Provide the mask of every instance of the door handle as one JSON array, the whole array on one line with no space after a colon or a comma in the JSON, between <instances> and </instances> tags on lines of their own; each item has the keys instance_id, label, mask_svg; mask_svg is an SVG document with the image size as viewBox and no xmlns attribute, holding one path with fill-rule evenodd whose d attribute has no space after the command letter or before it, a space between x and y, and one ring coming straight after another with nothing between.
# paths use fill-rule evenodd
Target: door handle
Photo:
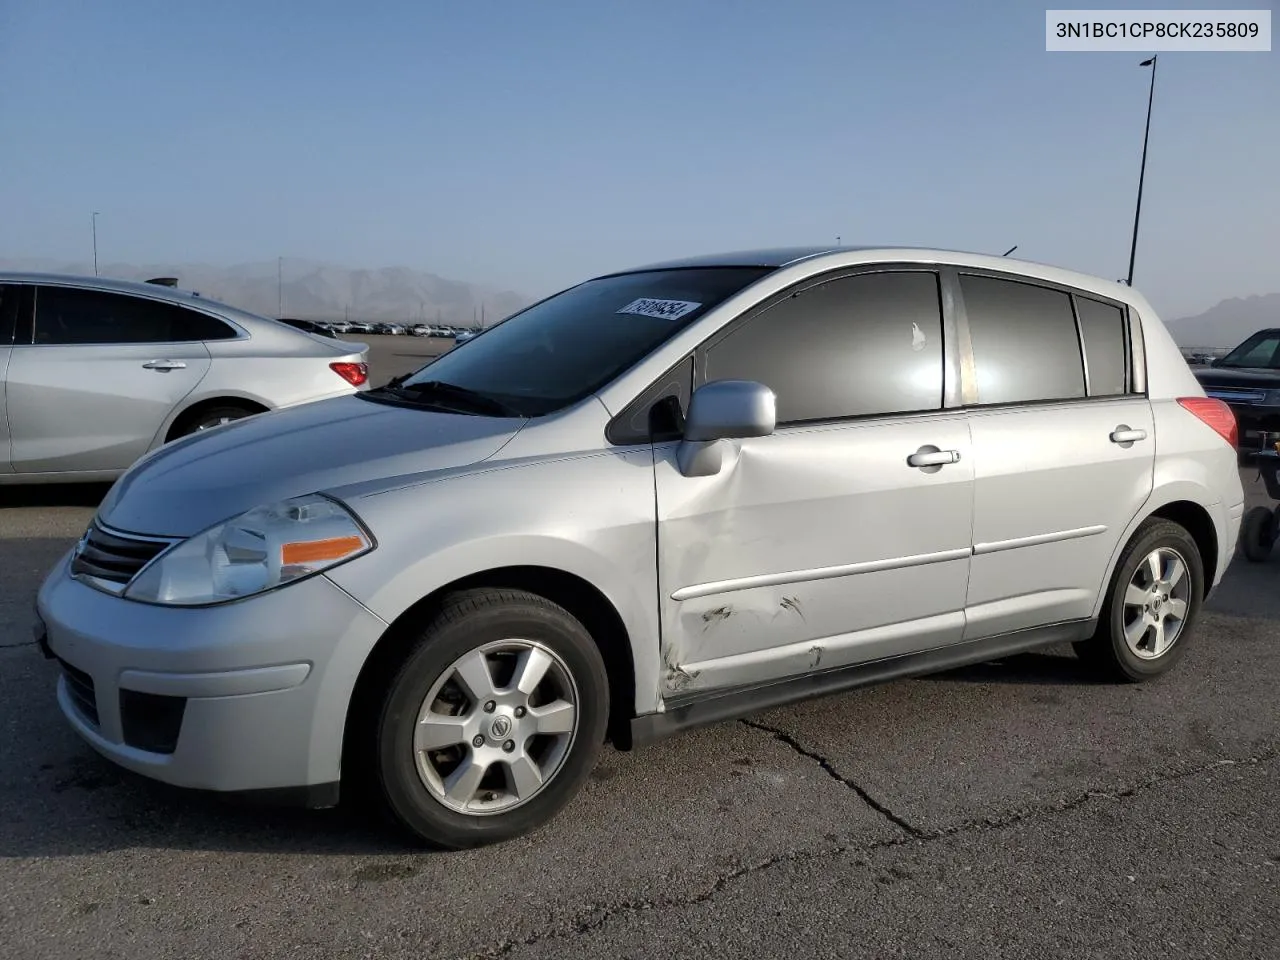
<instances>
[{"instance_id":1,"label":"door handle","mask_svg":"<svg viewBox=\"0 0 1280 960\"><path fill-rule=\"evenodd\" d=\"M1143 440L1147 438L1147 432L1142 429L1134 429L1122 424L1115 429L1110 435L1110 440L1115 443L1120 444L1131 443Z\"/></svg>"},{"instance_id":2,"label":"door handle","mask_svg":"<svg viewBox=\"0 0 1280 960\"><path fill-rule=\"evenodd\" d=\"M914 467L928 467L939 466L958 462L960 458L959 451L952 450L923 449L907 457L908 465Z\"/></svg>"},{"instance_id":3,"label":"door handle","mask_svg":"<svg viewBox=\"0 0 1280 960\"><path fill-rule=\"evenodd\" d=\"M167 360L153 360L142 364L143 368L160 371L167 371L177 369L185 369L187 364L183 361Z\"/></svg>"}]
</instances>

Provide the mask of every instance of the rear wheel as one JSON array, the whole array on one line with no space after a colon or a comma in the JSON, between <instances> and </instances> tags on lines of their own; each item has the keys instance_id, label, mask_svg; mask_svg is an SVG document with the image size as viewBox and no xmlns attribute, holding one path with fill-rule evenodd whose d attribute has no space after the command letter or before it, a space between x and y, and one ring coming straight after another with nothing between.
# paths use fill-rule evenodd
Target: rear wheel
<instances>
[{"instance_id":1,"label":"rear wheel","mask_svg":"<svg viewBox=\"0 0 1280 960\"><path fill-rule=\"evenodd\" d=\"M608 678L599 650L583 626L563 608L537 595L521 591L484 589L462 592L451 599L427 627L393 679L383 702L376 733L377 777L390 810L402 825L433 846L458 849L503 841L530 832L553 818L575 795L593 767L603 743L608 712Z\"/></svg>"},{"instance_id":2,"label":"rear wheel","mask_svg":"<svg viewBox=\"0 0 1280 960\"><path fill-rule=\"evenodd\" d=\"M1144 523L1121 554L1093 637L1074 645L1078 655L1106 677L1136 682L1152 678L1170 670L1184 654L1203 600L1205 579L1202 557L1195 541L1185 528L1171 521L1155 518Z\"/></svg>"},{"instance_id":3,"label":"rear wheel","mask_svg":"<svg viewBox=\"0 0 1280 960\"><path fill-rule=\"evenodd\" d=\"M229 403L202 409L183 419L171 438L174 439L203 431L253 415L260 411L241 405Z\"/></svg>"}]
</instances>

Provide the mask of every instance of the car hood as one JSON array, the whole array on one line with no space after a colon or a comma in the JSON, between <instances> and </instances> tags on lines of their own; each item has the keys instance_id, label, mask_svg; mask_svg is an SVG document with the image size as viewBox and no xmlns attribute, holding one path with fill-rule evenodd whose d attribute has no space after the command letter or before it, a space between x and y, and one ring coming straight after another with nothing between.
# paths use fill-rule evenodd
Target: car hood
<instances>
[{"instance_id":1,"label":"car hood","mask_svg":"<svg viewBox=\"0 0 1280 960\"><path fill-rule=\"evenodd\" d=\"M283 499L374 480L393 479L467 466L495 455L518 431L524 421L449 413L370 402L355 396L347 396L253 416L161 447L139 461L113 487L97 512L103 523L123 531L164 536L190 536L253 507Z\"/></svg>"},{"instance_id":2,"label":"car hood","mask_svg":"<svg viewBox=\"0 0 1280 960\"><path fill-rule=\"evenodd\" d=\"M1203 386L1234 387L1250 387L1262 389L1273 389L1280 388L1280 370L1265 368L1233 368L1207 367L1194 370L1196 376Z\"/></svg>"}]
</instances>

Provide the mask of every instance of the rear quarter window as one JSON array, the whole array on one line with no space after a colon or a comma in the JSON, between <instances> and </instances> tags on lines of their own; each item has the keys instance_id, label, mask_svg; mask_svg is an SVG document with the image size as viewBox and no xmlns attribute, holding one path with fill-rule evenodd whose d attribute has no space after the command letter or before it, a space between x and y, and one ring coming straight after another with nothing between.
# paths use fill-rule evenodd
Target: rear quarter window
<instances>
[{"instance_id":1,"label":"rear quarter window","mask_svg":"<svg viewBox=\"0 0 1280 960\"><path fill-rule=\"evenodd\" d=\"M1124 394L1128 391L1127 371L1126 328L1124 312L1117 306L1077 295L1075 300L1084 347L1088 392L1090 396L1112 396Z\"/></svg>"}]
</instances>

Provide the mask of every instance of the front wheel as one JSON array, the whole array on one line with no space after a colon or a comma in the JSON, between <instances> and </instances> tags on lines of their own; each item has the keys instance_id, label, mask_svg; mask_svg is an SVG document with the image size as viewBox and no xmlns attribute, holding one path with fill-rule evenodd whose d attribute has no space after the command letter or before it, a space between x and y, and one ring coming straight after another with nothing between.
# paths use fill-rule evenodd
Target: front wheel
<instances>
[{"instance_id":1,"label":"front wheel","mask_svg":"<svg viewBox=\"0 0 1280 960\"><path fill-rule=\"evenodd\" d=\"M542 597L521 591L484 589L463 592L451 598L428 626L394 678L384 699L377 730L378 779L389 807L401 824L433 846L457 850L502 841L528 833L553 818L575 795L593 767L603 743L609 708L608 680L603 660L593 638L570 613Z\"/></svg>"},{"instance_id":2,"label":"front wheel","mask_svg":"<svg viewBox=\"0 0 1280 960\"><path fill-rule=\"evenodd\" d=\"M1078 655L1101 673L1113 679L1141 682L1169 671L1184 654L1203 600L1205 579L1203 563L1197 544L1185 528L1171 521L1155 518L1144 522L1120 556L1093 637L1074 645Z\"/></svg>"}]
</instances>

